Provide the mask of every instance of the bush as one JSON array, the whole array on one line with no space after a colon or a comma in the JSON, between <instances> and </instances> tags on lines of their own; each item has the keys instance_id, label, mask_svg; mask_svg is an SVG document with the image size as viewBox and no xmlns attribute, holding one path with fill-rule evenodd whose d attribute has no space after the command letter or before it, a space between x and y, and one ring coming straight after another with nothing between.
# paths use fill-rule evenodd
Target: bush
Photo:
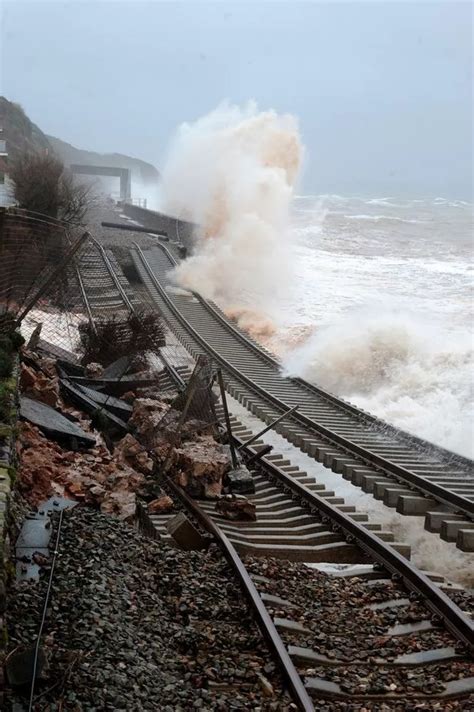
<instances>
[{"instance_id":1,"label":"bush","mask_svg":"<svg viewBox=\"0 0 474 712\"><path fill-rule=\"evenodd\" d=\"M117 316L105 317L95 322L95 331L89 322L80 325L79 330L84 351L82 360L84 364L96 362L106 365L123 356L131 356L136 367L144 366L146 362L146 351L156 351L165 344L164 332L161 319L158 313L144 310L140 310L123 318Z\"/></svg>"},{"instance_id":2,"label":"bush","mask_svg":"<svg viewBox=\"0 0 474 712\"><path fill-rule=\"evenodd\" d=\"M41 214L76 225L82 224L92 200L91 190L92 186L75 182L73 175L55 155L35 153L23 153L10 165L9 176L13 185L13 196L21 208Z\"/></svg>"}]
</instances>

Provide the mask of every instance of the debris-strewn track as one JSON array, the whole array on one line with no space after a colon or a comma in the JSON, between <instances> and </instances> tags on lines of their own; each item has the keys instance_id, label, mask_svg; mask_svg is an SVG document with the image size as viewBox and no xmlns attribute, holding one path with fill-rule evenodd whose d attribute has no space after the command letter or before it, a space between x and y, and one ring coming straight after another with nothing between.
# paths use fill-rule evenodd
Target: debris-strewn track
<instances>
[{"instance_id":1,"label":"debris-strewn track","mask_svg":"<svg viewBox=\"0 0 474 712\"><path fill-rule=\"evenodd\" d=\"M321 709L323 703L330 710L348 710L356 700L368 710L380 709L377 705L383 702L385 711L411 709L410 705L423 704L422 709L468 709L474 698L474 672L469 652L474 644L474 630L470 619L446 593L443 586L432 581L375 536L361 534L361 527L344 515L337 517L332 506L317 498L269 462L262 466L281 485L283 481L311 507L312 518L328 531L334 530L340 546L345 544L344 537L352 537L346 545L359 553L359 560L379 562L377 568L354 570L332 577L300 565L272 558L241 560L224 530L221 518L200 503L192 501L169 481L168 486L178 495L199 523L216 537L239 578L262 631L299 708L305 710ZM451 594L462 606L469 607L469 595L454 590Z\"/></svg>"},{"instance_id":2,"label":"debris-strewn track","mask_svg":"<svg viewBox=\"0 0 474 712\"><path fill-rule=\"evenodd\" d=\"M248 497L256 508L257 522L228 521L214 511L214 502L201 500L200 507L219 524L239 553L261 557L270 556L293 561L349 563L360 563L364 560L359 550L324 523L310 511L266 471L264 467L260 467L254 478L256 492ZM406 557L410 559L410 546L402 542L395 542L393 533L383 529L382 525L369 520L368 514L357 511L355 505L350 505L307 472L292 464L290 460L273 451L262 459L262 463L268 464L270 471L278 471L286 474L335 508L377 535ZM172 371L170 364L165 360L166 370L160 376L160 387L166 387L190 376L189 367L183 366ZM230 420L232 431L239 444L255 435L232 414ZM167 536L166 526L169 514L155 514L150 517L162 536ZM265 443L261 440L255 440L249 452L256 453ZM222 406L216 408L217 415L223 420Z\"/></svg>"},{"instance_id":3,"label":"debris-strewn track","mask_svg":"<svg viewBox=\"0 0 474 712\"><path fill-rule=\"evenodd\" d=\"M411 564L391 546L339 508L280 466L278 460L263 457L258 466L256 499L262 496L261 487L275 486L269 511L278 516L278 505L285 507L293 497L304 521L297 533L303 561L311 547L305 546L303 529L321 533L340 555L345 546L351 562L374 562L376 567L341 572L336 577L309 570L303 566L271 558L274 543L268 521L258 518L256 523L228 522L216 513L211 503L193 501L171 480L168 485L199 523L216 537L237 574L262 630L300 709L311 710L327 705L326 709L358 709L346 705L358 703L368 710L430 709L469 709L474 697L474 671L469 653L474 647L474 627L468 614L464 612L472 603L470 594L456 590L449 591L442 581L433 580ZM240 560L236 550L255 552L245 541L246 533L253 541L259 525L266 541L265 559ZM249 456L257 452L261 444L254 443L246 449ZM325 546L323 557L325 561L331 560L330 546ZM161 517L151 518L163 532ZM243 445L241 438L236 436L236 445ZM176 377L169 371L170 381Z\"/></svg>"},{"instance_id":4,"label":"debris-strewn track","mask_svg":"<svg viewBox=\"0 0 474 712\"><path fill-rule=\"evenodd\" d=\"M299 409L275 429L302 450L392 507L402 514L425 515L425 528L439 533L448 541L454 541L463 551L474 551L474 484L471 461L399 430L381 421L350 404L300 379L284 377L276 360L226 319L217 307L198 296L172 287L168 275L175 263L172 253L163 244L144 252L138 247L134 252L134 260L141 277L175 335L193 355L207 354L222 368L227 378L229 392L260 418L269 422L296 404Z\"/></svg>"}]
</instances>

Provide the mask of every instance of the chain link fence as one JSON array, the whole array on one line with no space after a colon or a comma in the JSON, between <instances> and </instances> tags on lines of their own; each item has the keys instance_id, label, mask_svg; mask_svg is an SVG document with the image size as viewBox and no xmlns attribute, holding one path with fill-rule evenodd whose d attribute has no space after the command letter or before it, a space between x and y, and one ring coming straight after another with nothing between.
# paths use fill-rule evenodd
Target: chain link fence
<instances>
[{"instance_id":1,"label":"chain link fence","mask_svg":"<svg viewBox=\"0 0 474 712\"><path fill-rule=\"evenodd\" d=\"M87 233L72 235L64 224L42 215L14 208L0 209L0 333L10 330L13 324L19 324L34 308L61 310L62 295L67 288L68 273L67 266L87 239Z\"/></svg>"}]
</instances>

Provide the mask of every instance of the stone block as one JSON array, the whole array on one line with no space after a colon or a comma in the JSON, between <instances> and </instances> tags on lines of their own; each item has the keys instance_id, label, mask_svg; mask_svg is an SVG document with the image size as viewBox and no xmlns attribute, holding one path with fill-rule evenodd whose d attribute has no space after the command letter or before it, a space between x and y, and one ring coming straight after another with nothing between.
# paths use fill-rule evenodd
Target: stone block
<instances>
[{"instance_id":1,"label":"stone block","mask_svg":"<svg viewBox=\"0 0 474 712\"><path fill-rule=\"evenodd\" d=\"M173 538L180 548L188 551L193 550L201 550L207 547L207 541L186 516L182 511L167 522L166 527L171 537Z\"/></svg>"}]
</instances>

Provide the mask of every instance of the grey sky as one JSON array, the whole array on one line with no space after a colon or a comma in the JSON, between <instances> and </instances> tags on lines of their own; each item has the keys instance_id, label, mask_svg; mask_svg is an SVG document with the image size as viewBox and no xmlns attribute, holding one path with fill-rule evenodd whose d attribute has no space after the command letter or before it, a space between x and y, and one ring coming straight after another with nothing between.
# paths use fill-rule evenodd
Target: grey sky
<instances>
[{"instance_id":1,"label":"grey sky","mask_svg":"<svg viewBox=\"0 0 474 712\"><path fill-rule=\"evenodd\" d=\"M183 120L193 120L226 99L239 103L254 98L262 109L270 108L298 115L307 155L302 191L379 195L408 194L469 198L471 194L472 148L472 5L468 2L295 2L214 2L69 1L59 2L3 0L2 55L2 95L21 103L32 119L45 131L80 147L100 151L121 151L149 160L160 166L174 128Z\"/></svg>"}]
</instances>

